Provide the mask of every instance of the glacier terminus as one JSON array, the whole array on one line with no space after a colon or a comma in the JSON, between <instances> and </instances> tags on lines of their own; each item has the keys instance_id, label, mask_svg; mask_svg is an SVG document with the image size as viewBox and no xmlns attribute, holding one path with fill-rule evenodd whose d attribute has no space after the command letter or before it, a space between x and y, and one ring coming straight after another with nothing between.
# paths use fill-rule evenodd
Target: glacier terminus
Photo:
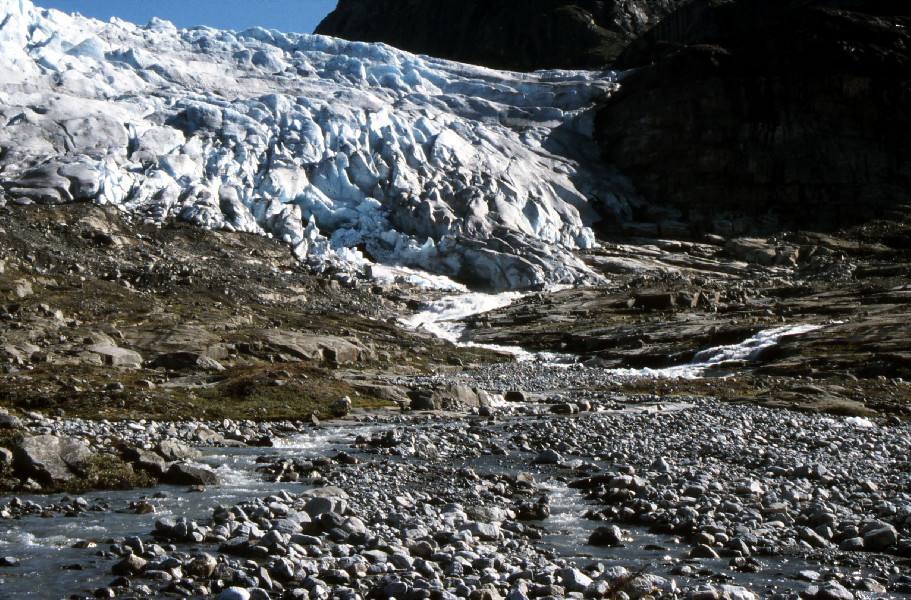
<instances>
[{"instance_id":1,"label":"glacier terminus","mask_svg":"<svg viewBox=\"0 0 911 600\"><path fill-rule=\"evenodd\" d=\"M573 253L597 244L591 226L601 218L624 219L635 197L629 182L601 162L592 135L592 114L600 99L618 86L616 72L544 71L526 74L499 71L410 54L388 46L254 28L239 33L200 27L182 31L159 19L141 27L114 19L111 24L37 7L25 0L1 0L0 11L0 179L11 201L49 204L87 200L119 207L134 218L159 222L176 218L206 227L274 236L288 243L296 257L318 270L332 269L363 277L402 276L418 270L492 290L518 289L598 279Z\"/></svg>"}]
</instances>

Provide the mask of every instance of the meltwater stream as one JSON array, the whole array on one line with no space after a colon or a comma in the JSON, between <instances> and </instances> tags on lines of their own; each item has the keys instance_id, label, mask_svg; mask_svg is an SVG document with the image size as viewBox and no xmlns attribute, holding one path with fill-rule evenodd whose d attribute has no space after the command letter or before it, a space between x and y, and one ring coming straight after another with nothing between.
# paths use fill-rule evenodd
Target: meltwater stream
<instances>
[{"instance_id":1,"label":"meltwater stream","mask_svg":"<svg viewBox=\"0 0 911 600\"><path fill-rule=\"evenodd\" d=\"M532 352L517 346L478 344L465 339L465 325L461 322L466 318L508 306L527 295L520 292L507 292L498 294L472 293L455 294L427 303L424 309L401 321L403 325L412 329L423 330L455 344L465 347L485 348L514 356L519 361L536 360L556 366L573 364L577 356L569 354L556 354L548 352ZM707 348L697 353L689 364L659 369L646 368L638 369L606 369L607 373L621 377L668 378L694 379L705 376L708 371L727 365L734 365L752 362L765 350L778 344L785 338L796 336L820 329L820 325L796 324L762 330L740 343Z\"/></svg>"},{"instance_id":2,"label":"meltwater stream","mask_svg":"<svg viewBox=\"0 0 911 600\"><path fill-rule=\"evenodd\" d=\"M348 446L356 434L370 435L371 426L350 424L336 426L288 438L285 446L274 448L207 448L199 463L215 471L222 483L199 492L188 492L186 486L161 485L154 488L125 491L91 492L80 497L88 502L86 510L66 516L30 516L17 520L0 520L0 556L16 556L21 566L0 569L0 600L68 598L72 594L92 594L93 590L108 585L114 577L111 573L112 561L95 555L108 549L110 540L132 536L146 537L154 528L155 521L165 516L181 516L191 520L204 521L211 517L213 507L220 505L231 506L248 499L264 497L282 490L297 494L309 488L303 484L266 482L256 470L258 458L266 456L305 458L321 457ZM15 496L23 501L44 505L72 503L73 497L62 495L26 495ZM149 503L156 509L153 514L137 515L130 505L140 501ZM0 496L0 506L6 506L14 496Z\"/></svg>"},{"instance_id":3,"label":"meltwater stream","mask_svg":"<svg viewBox=\"0 0 911 600\"><path fill-rule=\"evenodd\" d=\"M326 457L342 450L360 457L364 470L374 461L423 461L427 458L368 455L368 450L352 446L355 436L381 435L393 430L425 433L426 439L438 441L475 427L484 430L484 445L499 444L505 447L517 431L537 431L547 427L561 418L525 409L505 412L493 423L485 419L443 416L409 419L406 425L399 416L339 424L290 438L285 446L274 448L209 448L202 462L215 469L224 482L199 493L187 493L186 487L162 486L154 489L88 494L89 511L71 516L35 517L0 522L0 556L17 556L20 566L0 570L0 597L5 600L50 599L91 596L94 590L112 583L111 567L117 559L97 555L107 549L111 539L138 536L148 541L156 519L169 514L205 523L215 505L231 506L249 498L262 498L285 489L294 495L310 487L299 483L266 483L258 472L256 459L267 455L276 459ZM820 567L817 563L786 555L761 559L766 566L761 573L741 573L727 568L727 559L692 562L685 559L690 548L672 536L651 533L641 526L623 525L628 537L622 547L602 548L587 545L588 536L601 522L584 519L584 513L600 507L584 499L583 492L567 487L567 477L580 476L555 466L535 464L533 453L519 449L500 455L462 451L447 459L452 468L469 468L480 474L512 475L530 471L549 500L551 517L535 524L542 528L541 548L581 568L596 562L609 569L647 566L649 575L660 577L664 585L692 584L698 573L681 578L674 571L689 564L723 578L704 580L744 586L762 595L770 590L801 590L805 585L797 580L800 572ZM143 498L156 507L156 514L136 515L128 510L130 503ZM214 551L215 547L203 543L178 546L183 552ZM587 468L597 471L611 469L609 462L590 457ZM60 496L21 498L39 503L60 502ZM83 540L98 546L83 549L73 546ZM163 593L151 594L150 598L173 597ZM347 485L358 486L358 480L349 478ZM92 511L91 506L107 506L105 510ZM0 506L6 505L11 498L0 498ZM651 412L665 410L656 404Z\"/></svg>"}]
</instances>

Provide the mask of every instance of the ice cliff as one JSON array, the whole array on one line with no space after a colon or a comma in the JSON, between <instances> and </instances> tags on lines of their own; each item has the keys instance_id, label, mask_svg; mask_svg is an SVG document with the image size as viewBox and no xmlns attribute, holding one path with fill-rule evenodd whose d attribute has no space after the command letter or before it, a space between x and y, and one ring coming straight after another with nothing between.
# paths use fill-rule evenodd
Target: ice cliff
<instances>
[{"instance_id":1,"label":"ice cliff","mask_svg":"<svg viewBox=\"0 0 911 600\"><path fill-rule=\"evenodd\" d=\"M329 37L287 34L256 28L237 33L203 28L179 31L168 22L154 20L143 27L116 20L106 23L35 7L25 0L0 0L0 177L6 201L51 204L85 199L115 205L137 218L161 222L176 217L202 226L276 236L290 244L296 256L317 269L337 269L368 275L382 265L406 266L498 289L578 282L595 277L572 253L595 244L591 226L599 213L621 219L629 212L626 183L601 164L591 134L591 108L616 84L611 73L548 71L526 74L502 72L409 54L384 45L347 42Z\"/></svg>"}]
</instances>

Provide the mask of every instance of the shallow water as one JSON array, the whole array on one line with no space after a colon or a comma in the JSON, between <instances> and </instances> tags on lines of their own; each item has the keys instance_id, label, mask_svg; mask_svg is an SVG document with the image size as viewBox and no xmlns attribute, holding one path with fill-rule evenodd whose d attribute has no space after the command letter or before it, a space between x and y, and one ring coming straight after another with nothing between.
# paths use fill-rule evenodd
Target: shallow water
<instances>
[{"instance_id":1,"label":"shallow water","mask_svg":"<svg viewBox=\"0 0 911 600\"><path fill-rule=\"evenodd\" d=\"M283 489L296 494L308 488L303 483L264 483L256 470L256 459L262 456L291 457L330 456L340 449L357 454L349 445L355 437L402 425L348 423L289 438L287 445L276 448L210 448L201 462L215 469L223 483L200 493L186 493L186 486L160 486L154 489L90 494L84 497L91 504L107 503L111 509L101 512L86 512L70 518L57 514L52 518L30 517L15 521L0 521L0 556L16 556L21 566L0 570L0 598L11 600L66 598L73 594L91 595L94 589L108 585L115 577L109 572L114 561L96 554L109 549L110 539L136 535L145 539L154 528L155 519L172 514L199 521L207 520L214 505L232 505L250 498L260 498ZM646 564L650 574L675 579L680 586L697 582L742 585L762 595L785 589L803 590L807 584L791 579L801 570L820 570L820 564L789 556L759 559L764 566L762 574L740 573L728 568L728 559L702 560L691 564L697 569L707 567L714 575L691 579L671 574L671 570L685 563L690 547L670 536L653 534L640 527L620 526L630 534L630 540L621 548L599 548L585 544L590 534L601 522L581 518L587 510L598 507L585 501L581 492L568 488L563 478L571 473L545 467L535 475L550 499L551 518L538 524L546 529L541 545L582 568L594 562L634 569ZM507 456L454 457L453 461L478 471L504 474L535 470L530 453L512 452ZM543 419L537 416L503 417L487 428L487 441L504 443L510 434L505 428L519 423L532 427ZM415 423L412 427L420 430L466 424L464 419L442 418ZM156 514L138 515L128 512L129 503L143 498L156 507ZM61 496L19 496L43 505L61 500ZM82 539L98 544L95 548L77 549L71 546ZM0 504L6 504L11 497L0 497ZM666 410L680 410L675 404ZM76 564L81 570L67 569ZM901 597L880 594L876 597Z\"/></svg>"},{"instance_id":2,"label":"shallow water","mask_svg":"<svg viewBox=\"0 0 911 600\"><path fill-rule=\"evenodd\" d=\"M206 521L217 504L231 506L246 499L265 497L282 489L297 494L309 487L299 483L267 483L256 471L256 459L263 456L313 457L331 455L334 449L347 448L345 441L359 433L369 435L369 426L342 425L291 437L285 446L277 448L208 448L199 463L212 468L219 476L221 484L197 493L187 493L187 487L164 485L153 488L128 491L94 492L81 496L92 505L107 504L111 510L81 513L70 518L55 512L52 518L31 516L18 520L0 521L0 556L15 556L20 562L18 567L0 568L0 600L13 600L41 598L62 599L76 593L90 595L96 589L108 584L115 578L110 571L113 561L93 555L109 548L111 540L131 536L145 537L152 531L156 520L168 515L183 516L190 520ZM20 499L43 505L58 504L66 495L20 495ZM130 502L147 501L155 507L155 514L137 515L130 510ZM71 547L80 540L98 544L92 549L76 549ZM0 496L0 505L6 505L13 496ZM79 565L81 570L68 570L71 565Z\"/></svg>"}]
</instances>

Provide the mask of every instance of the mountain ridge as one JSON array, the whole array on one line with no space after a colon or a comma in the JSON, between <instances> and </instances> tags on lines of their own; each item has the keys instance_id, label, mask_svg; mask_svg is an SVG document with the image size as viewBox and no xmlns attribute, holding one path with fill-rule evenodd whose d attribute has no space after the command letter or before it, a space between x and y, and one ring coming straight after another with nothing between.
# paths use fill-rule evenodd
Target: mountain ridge
<instances>
[{"instance_id":1,"label":"mountain ridge","mask_svg":"<svg viewBox=\"0 0 911 600\"><path fill-rule=\"evenodd\" d=\"M605 69L630 41L642 34L662 17L690 0L510 0L495 2L479 0L368 0L340 0L336 8L317 26L316 33L364 42L382 42L407 50L442 58L507 70L528 71L543 69Z\"/></svg>"}]
</instances>

